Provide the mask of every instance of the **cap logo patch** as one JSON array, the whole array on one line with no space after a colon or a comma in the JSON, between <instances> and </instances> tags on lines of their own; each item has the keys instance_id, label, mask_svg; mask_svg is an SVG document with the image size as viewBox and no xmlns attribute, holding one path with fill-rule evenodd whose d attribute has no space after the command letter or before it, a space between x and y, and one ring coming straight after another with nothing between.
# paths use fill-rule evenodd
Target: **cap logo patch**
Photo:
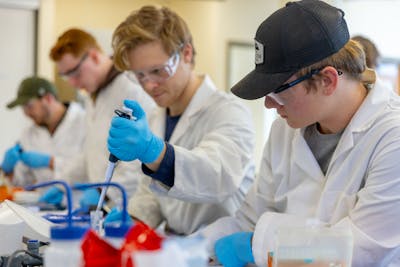
<instances>
[{"instance_id":1,"label":"cap logo patch","mask_svg":"<svg viewBox=\"0 0 400 267\"><path fill-rule=\"evenodd\" d=\"M255 41L255 64L260 64L264 63L264 45L256 40Z\"/></svg>"},{"instance_id":2,"label":"cap logo patch","mask_svg":"<svg viewBox=\"0 0 400 267\"><path fill-rule=\"evenodd\" d=\"M38 95L41 96L43 96L45 93L45 89L41 87L40 87L38 91Z\"/></svg>"}]
</instances>

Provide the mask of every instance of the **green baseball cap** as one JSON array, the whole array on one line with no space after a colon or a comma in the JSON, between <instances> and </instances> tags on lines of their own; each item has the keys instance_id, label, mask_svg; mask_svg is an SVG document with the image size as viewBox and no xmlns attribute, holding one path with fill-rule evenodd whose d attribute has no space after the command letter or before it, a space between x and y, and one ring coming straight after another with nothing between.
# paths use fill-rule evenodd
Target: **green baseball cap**
<instances>
[{"instance_id":1,"label":"green baseball cap","mask_svg":"<svg viewBox=\"0 0 400 267\"><path fill-rule=\"evenodd\" d=\"M26 104L29 100L35 98L39 98L49 93L57 97L56 89L54 85L49 81L45 79L38 77L30 77L23 80L19 86L17 94L17 98L11 102L7 104L7 108L14 108L15 106L22 105Z\"/></svg>"}]
</instances>

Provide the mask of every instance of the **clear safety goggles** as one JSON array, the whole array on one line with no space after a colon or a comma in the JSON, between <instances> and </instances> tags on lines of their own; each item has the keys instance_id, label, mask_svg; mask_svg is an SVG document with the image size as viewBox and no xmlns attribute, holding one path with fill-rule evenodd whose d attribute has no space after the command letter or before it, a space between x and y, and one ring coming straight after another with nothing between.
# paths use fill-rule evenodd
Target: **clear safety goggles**
<instances>
[{"instance_id":1,"label":"clear safety goggles","mask_svg":"<svg viewBox=\"0 0 400 267\"><path fill-rule=\"evenodd\" d=\"M294 86L306 80L311 78L314 75L318 73L323 69L321 67L320 69L316 69L312 70L308 73L290 82L284 84L280 86L266 96L271 98L277 103L282 106L286 104L286 100L288 97L289 91L286 89L289 89Z\"/></svg>"},{"instance_id":2,"label":"clear safety goggles","mask_svg":"<svg viewBox=\"0 0 400 267\"><path fill-rule=\"evenodd\" d=\"M162 65L152 68L148 70L130 71L128 72L128 76L134 75L136 78L140 83L145 83L146 81L157 82L155 83L160 83L164 82L170 78L175 74L180 60L180 56L179 52L176 52Z\"/></svg>"},{"instance_id":3,"label":"clear safety goggles","mask_svg":"<svg viewBox=\"0 0 400 267\"><path fill-rule=\"evenodd\" d=\"M74 78L79 76L81 67L84 61L87 59L89 54L87 53L85 53L75 67L74 67L69 70L58 74L65 80L67 80L69 78Z\"/></svg>"}]
</instances>

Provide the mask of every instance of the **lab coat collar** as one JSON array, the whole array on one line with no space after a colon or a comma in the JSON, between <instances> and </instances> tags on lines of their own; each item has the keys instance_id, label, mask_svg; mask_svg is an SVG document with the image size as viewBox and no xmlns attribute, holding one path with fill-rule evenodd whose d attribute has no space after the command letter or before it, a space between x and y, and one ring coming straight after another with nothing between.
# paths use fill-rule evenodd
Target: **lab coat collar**
<instances>
[{"instance_id":1,"label":"lab coat collar","mask_svg":"<svg viewBox=\"0 0 400 267\"><path fill-rule=\"evenodd\" d=\"M355 138L356 134L366 131L371 127L378 117L387 106L392 93L391 89L385 86L383 86L381 81L378 80L369 91L364 101L358 110L354 115L349 124L344 131L335 151L331 159L331 163L336 161L338 157L342 155L353 147L355 143ZM296 161L296 164L302 169L309 174L309 177L314 179L319 180L325 176L319 166L319 165L304 138L304 134L305 128L300 129L302 130L297 129L292 141L293 157ZM330 164L327 171L327 175L328 175L332 165Z\"/></svg>"},{"instance_id":2,"label":"lab coat collar","mask_svg":"<svg viewBox=\"0 0 400 267\"><path fill-rule=\"evenodd\" d=\"M368 93L364 101L358 110L353 117L349 125L355 131L364 131L370 127L381 113L386 108L392 94L392 89L386 86L385 87L379 79L375 84L373 84L371 89L369 89Z\"/></svg>"},{"instance_id":3,"label":"lab coat collar","mask_svg":"<svg viewBox=\"0 0 400 267\"><path fill-rule=\"evenodd\" d=\"M379 79L375 84L373 84L371 89L369 89L368 94L359 108L344 131L342 136L334 153L332 157L331 162L335 162L337 158L350 149L354 146L355 142L355 138L356 134L364 132L368 130L374 123L383 111L387 106L393 92L390 87L384 86ZM330 166L328 170L329 173Z\"/></svg>"},{"instance_id":4,"label":"lab coat collar","mask_svg":"<svg viewBox=\"0 0 400 267\"><path fill-rule=\"evenodd\" d=\"M186 131L190 125L190 120L195 116L205 109L210 105L212 101L208 99L214 94L217 89L211 80L208 75L204 75L204 79L202 83L192 98L189 104L182 115L174 130L170 139L170 143L175 143ZM165 118L166 114L162 117Z\"/></svg>"},{"instance_id":5,"label":"lab coat collar","mask_svg":"<svg viewBox=\"0 0 400 267\"><path fill-rule=\"evenodd\" d=\"M105 79L98 87L98 88L91 96L92 100L95 102L98 96L101 92L102 91L108 88L111 88L107 86L121 73L121 72L116 69L114 65L109 69L109 70Z\"/></svg>"},{"instance_id":6,"label":"lab coat collar","mask_svg":"<svg viewBox=\"0 0 400 267\"><path fill-rule=\"evenodd\" d=\"M167 110L164 108L156 107L149 118L150 119L152 120L151 127L152 127L152 131L158 136L164 140L165 138L166 119L165 119L167 115Z\"/></svg>"}]
</instances>

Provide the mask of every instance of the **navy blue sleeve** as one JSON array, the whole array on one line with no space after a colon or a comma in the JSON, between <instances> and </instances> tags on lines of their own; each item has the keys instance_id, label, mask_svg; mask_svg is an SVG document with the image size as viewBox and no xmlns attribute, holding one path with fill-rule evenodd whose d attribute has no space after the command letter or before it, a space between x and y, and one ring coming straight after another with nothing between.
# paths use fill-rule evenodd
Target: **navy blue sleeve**
<instances>
[{"instance_id":1,"label":"navy blue sleeve","mask_svg":"<svg viewBox=\"0 0 400 267\"><path fill-rule=\"evenodd\" d=\"M169 187L173 187L174 183L174 179L175 169L174 170L175 155L173 146L167 143L166 144L166 152L163 159L162 160L159 169L155 172L150 169L144 164L142 164L142 169L143 173L151 177L156 180L157 180L166 185Z\"/></svg>"}]
</instances>

